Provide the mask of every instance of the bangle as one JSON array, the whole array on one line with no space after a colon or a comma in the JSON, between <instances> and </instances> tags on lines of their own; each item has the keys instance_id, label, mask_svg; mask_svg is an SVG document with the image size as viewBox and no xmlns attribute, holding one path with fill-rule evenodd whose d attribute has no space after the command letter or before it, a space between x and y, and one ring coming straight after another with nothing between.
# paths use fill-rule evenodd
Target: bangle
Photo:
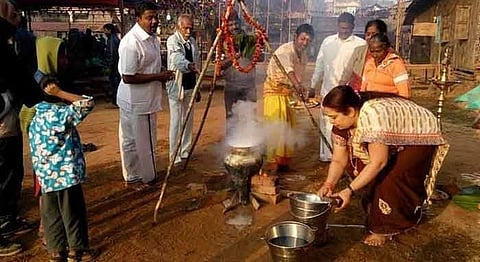
<instances>
[{"instance_id":1,"label":"bangle","mask_svg":"<svg viewBox=\"0 0 480 262\"><path fill-rule=\"evenodd\" d=\"M355 195L355 191L351 186L349 183L347 186L347 189L349 189L351 193L352 197L353 196Z\"/></svg>"}]
</instances>

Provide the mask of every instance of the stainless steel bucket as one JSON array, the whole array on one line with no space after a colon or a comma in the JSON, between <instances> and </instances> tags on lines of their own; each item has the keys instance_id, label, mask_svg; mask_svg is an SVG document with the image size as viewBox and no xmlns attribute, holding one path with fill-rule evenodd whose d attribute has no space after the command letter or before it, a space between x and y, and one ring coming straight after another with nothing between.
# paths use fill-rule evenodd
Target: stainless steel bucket
<instances>
[{"instance_id":1,"label":"stainless steel bucket","mask_svg":"<svg viewBox=\"0 0 480 262\"><path fill-rule=\"evenodd\" d=\"M307 261L307 253L309 248L315 240L315 233L316 229L302 223L295 221L284 221L272 225L266 230L265 239L269 247L273 261L276 262L287 262Z\"/></svg>"},{"instance_id":2,"label":"stainless steel bucket","mask_svg":"<svg viewBox=\"0 0 480 262\"><path fill-rule=\"evenodd\" d=\"M297 193L289 195L290 201L290 213L294 220L308 225L311 227L317 228L315 240L314 245L322 245L326 243L327 239L327 229L326 227L329 214L332 207L333 199L320 197L314 194L304 193Z\"/></svg>"},{"instance_id":3,"label":"stainless steel bucket","mask_svg":"<svg viewBox=\"0 0 480 262\"><path fill-rule=\"evenodd\" d=\"M290 203L290 210L294 216L307 218L308 217L314 217L322 213L326 212L331 209L332 203L332 198L321 197L315 194L307 193L294 193L289 195Z\"/></svg>"}]
</instances>

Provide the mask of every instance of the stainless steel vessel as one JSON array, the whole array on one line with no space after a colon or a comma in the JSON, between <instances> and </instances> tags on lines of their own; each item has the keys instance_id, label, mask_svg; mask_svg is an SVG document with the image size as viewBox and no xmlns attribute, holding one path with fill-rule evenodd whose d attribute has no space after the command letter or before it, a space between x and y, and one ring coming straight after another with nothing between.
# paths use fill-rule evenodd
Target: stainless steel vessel
<instances>
[{"instance_id":1,"label":"stainless steel vessel","mask_svg":"<svg viewBox=\"0 0 480 262\"><path fill-rule=\"evenodd\" d=\"M224 159L224 165L232 180L234 188L239 195L239 199L243 204L247 204L249 200L250 187L251 177L259 172L262 166L263 161L260 146L247 146L243 147L235 146L231 146L227 154Z\"/></svg>"},{"instance_id":2,"label":"stainless steel vessel","mask_svg":"<svg viewBox=\"0 0 480 262\"><path fill-rule=\"evenodd\" d=\"M265 239L269 247L273 261L278 262L283 261L285 262L308 261L308 251L315 239L315 233L316 229L302 223L294 221L284 221L272 225L266 230Z\"/></svg>"}]
</instances>

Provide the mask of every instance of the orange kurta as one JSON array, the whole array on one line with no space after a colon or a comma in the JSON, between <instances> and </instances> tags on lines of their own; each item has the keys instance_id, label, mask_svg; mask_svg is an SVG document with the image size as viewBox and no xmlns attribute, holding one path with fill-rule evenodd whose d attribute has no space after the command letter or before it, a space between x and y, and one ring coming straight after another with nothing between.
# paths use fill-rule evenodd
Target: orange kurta
<instances>
[{"instance_id":1,"label":"orange kurta","mask_svg":"<svg viewBox=\"0 0 480 262\"><path fill-rule=\"evenodd\" d=\"M409 98L411 93L407 70L403 59L393 52L389 52L380 65L376 66L373 57L367 56L363 73L361 90L362 92L369 91L392 93L404 97Z\"/></svg>"}]
</instances>

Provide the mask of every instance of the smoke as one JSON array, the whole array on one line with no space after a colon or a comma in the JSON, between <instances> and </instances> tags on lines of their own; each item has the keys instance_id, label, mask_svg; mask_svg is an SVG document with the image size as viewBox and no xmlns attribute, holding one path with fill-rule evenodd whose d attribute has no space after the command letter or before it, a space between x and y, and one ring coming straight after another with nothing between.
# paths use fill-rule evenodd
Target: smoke
<instances>
[{"instance_id":1,"label":"smoke","mask_svg":"<svg viewBox=\"0 0 480 262\"><path fill-rule=\"evenodd\" d=\"M296 123L292 126L288 123L280 121L276 122L258 122L256 109L257 105L256 102L240 101L233 105L233 116L227 120L227 136L226 141L228 146L237 147L248 147L260 145L265 145L268 147L276 147L279 142L285 142L287 147L298 150L307 146L311 141L308 133L311 129L310 124L307 119L297 114L296 119Z\"/></svg>"},{"instance_id":2,"label":"smoke","mask_svg":"<svg viewBox=\"0 0 480 262\"><path fill-rule=\"evenodd\" d=\"M239 101L234 104L232 110L233 116L227 119L227 137L226 141L229 146L238 147L249 147L259 145L263 143L264 139L264 131L261 126L257 118L256 109L257 105L255 102L243 101Z\"/></svg>"},{"instance_id":3,"label":"smoke","mask_svg":"<svg viewBox=\"0 0 480 262\"><path fill-rule=\"evenodd\" d=\"M310 131L310 127L307 122L303 121L303 119L299 122L297 117L296 123L292 125L289 123L281 121L271 122L263 122L263 131L266 135L265 144L267 148L276 148L282 150L283 145L287 147L284 150L293 150L294 154L296 150L300 150L305 147L309 145L312 141L308 137L308 131Z\"/></svg>"}]
</instances>

